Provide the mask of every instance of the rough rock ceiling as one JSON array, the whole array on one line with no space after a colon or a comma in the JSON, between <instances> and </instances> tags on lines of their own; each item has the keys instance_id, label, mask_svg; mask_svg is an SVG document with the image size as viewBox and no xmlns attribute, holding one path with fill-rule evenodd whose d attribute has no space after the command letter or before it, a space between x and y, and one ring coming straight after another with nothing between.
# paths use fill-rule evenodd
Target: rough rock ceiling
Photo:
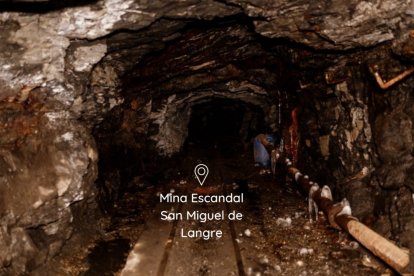
<instances>
[{"instance_id":1,"label":"rough rock ceiling","mask_svg":"<svg viewBox=\"0 0 414 276\"><path fill-rule=\"evenodd\" d=\"M208 20L242 14L251 18L256 33L268 38L286 38L319 49L335 49L340 50L371 46L386 41L406 36L413 23L414 1L393 0L377 1L321 1L281 1L265 0L257 1L235 0L209 1L192 0L180 1L172 0L152 1L142 0L138 1L104 0L100 1L65 1L63 5L68 5L65 9L55 10L54 6L57 1L39 2L24 1L24 5L16 5L21 1L9 1L1 5L0 25L4 35L1 47L0 61L3 65L0 69L0 83L5 85L4 93L15 93L23 85L49 85L66 105L71 105L78 95L74 90L78 89L76 83L65 84L65 57L71 44L84 40L101 40L116 32L143 30L166 19L176 21L158 28L157 32L166 32L158 37L168 40L168 35L187 21L202 19ZM50 8L48 13L21 13L16 11L26 11L26 3L33 7L45 5ZM98 62L110 49L102 46L89 62L90 66ZM155 51L163 40L142 46ZM30 75L20 73L29 71ZM117 52L122 56L122 51Z\"/></svg>"},{"instance_id":2,"label":"rough rock ceiling","mask_svg":"<svg viewBox=\"0 0 414 276\"><path fill-rule=\"evenodd\" d=\"M280 90L285 90L288 85L293 91L298 81L291 77L292 72L282 61L277 50L273 54L272 46L255 33L248 16L232 16L221 20L192 22L161 19L143 31L120 31L101 40L97 40L88 45L75 45L71 51L73 58L66 59L72 63L87 64L84 54L83 62L79 62L83 58L77 58L76 54L82 46L96 49L104 42L107 48L106 54L92 71L92 95L97 95L98 101L86 95L83 101L89 108L86 116L92 119L93 125L102 120L102 114L123 103L124 108L131 109L142 117L133 114L134 120L128 120L127 125L137 125L131 121L150 122L157 130L151 137L159 151L168 155L179 151L187 135L187 125L194 105L217 98L238 100L261 108L267 114L264 119L274 128L276 104L272 99ZM143 133L147 131L142 125L137 126L136 132ZM82 83L82 74L73 76L80 80L76 83Z\"/></svg>"},{"instance_id":3,"label":"rough rock ceiling","mask_svg":"<svg viewBox=\"0 0 414 276\"><path fill-rule=\"evenodd\" d=\"M149 24L160 18L170 18L209 19L243 13L252 18L258 33L268 37L288 37L296 41L318 48L331 48L342 49L363 46L369 46L398 37L401 31L407 31L413 23L414 2L401 0L397 1L361 1L357 0L347 1L311 1L301 0L297 1L249 0L226 0L216 1L210 0L162 1L132 0L126 1L111 0L107 1L100 1L94 6L77 8L64 12L61 21L76 14L82 21L82 16L76 9L89 10L89 14L84 17L92 25L98 24L102 27L94 33L83 34L89 39L98 37L100 32L122 28L137 29ZM56 1L50 0L28 1L16 1L10 0L0 6L4 10L25 10L26 5L30 4L30 7L54 7L75 6L97 2L84 0L72 1ZM95 18L99 13L103 18Z\"/></svg>"},{"instance_id":4,"label":"rough rock ceiling","mask_svg":"<svg viewBox=\"0 0 414 276\"><path fill-rule=\"evenodd\" d=\"M126 88L132 86L131 90L136 92L134 94L148 90L155 96L163 91L186 92L207 87L223 86L229 81L237 79L253 80L253 74L258 79L260 74L265 75L272 74L274 78L268 78L275 82L279 71L278 60L263 48L246 26L236 24L206 29L202 28L188 30L176 34L181 36L160 53L146 57L130 71L127 76ZM263 85L267 81L259 83ZM266 79L263 75L262 81Z\"/></svg>"}]
</instances>

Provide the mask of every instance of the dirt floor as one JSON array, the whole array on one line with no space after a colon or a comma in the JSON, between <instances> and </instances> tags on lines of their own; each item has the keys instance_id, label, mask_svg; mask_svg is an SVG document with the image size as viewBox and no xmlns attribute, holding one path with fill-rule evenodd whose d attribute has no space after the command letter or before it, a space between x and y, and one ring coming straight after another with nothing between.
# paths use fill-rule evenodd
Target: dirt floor
<instances>
[{"instance_id":1,"label":"dirt floor","mask_svg":"<svg viewBox=\"0 0 414 276\"><path fill-rule=\"evenodd\" d=\"M155 186L139 178L129 185L128 191L116 205L115 210L107 223L105 233L101 233L102 238L92 243L85 238L75 236L75 240L56 261L55 267L60 267L49 275L69 275L394 275L391 271L348 236L329 227L322 213L316 223L309 223L306 198L297 191L297 187L282 177L268 174L259 175L260 168L254 167L251 154L240 149L229 150L215 146L201 149L195 145L188 148L186 157L174 163L171 168L172 174L164 185ZM170 192L179 195L194 193L209 194L244 194L245 203L220 203L212 204L176 203L159 203L159 194ZM239 221L230 221L226 220L203 223L195 221L160 221L160 214L162 210L213 212L224 211L225 215L234 210L243 214L243 219ZM180 229L220 229L223 233L223 237L219 239L185 238L181 237ZM200 187L193 175L194 166L200 162L209 165L210 173L204 186Z\"/></svg>"}]
</instances>

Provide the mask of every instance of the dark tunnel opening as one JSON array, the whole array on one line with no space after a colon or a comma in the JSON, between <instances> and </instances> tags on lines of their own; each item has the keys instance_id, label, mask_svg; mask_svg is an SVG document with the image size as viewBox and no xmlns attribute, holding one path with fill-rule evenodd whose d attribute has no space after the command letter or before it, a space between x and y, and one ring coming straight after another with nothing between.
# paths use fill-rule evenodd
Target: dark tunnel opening
<instances>
[{"instance_id":1,"label":"dark tunnel opening","mask_svg":"<svg viewBox=\"0 0 414 276\"><path fill-rule=\"evenodd\" d=\"M246 163L253 164L253 138L260 133L267 133L271 134L274 132L266 121L267 117L261 107L238 99L214 98L192 104L191 111L180 114L179 120L184 120L188 122L181 129L186 135L182 137L183 141L180 150L168 157L162 157L157 154L154 149L142 147L140 143L136 149L131 139L126 140L118 130L109 131L113 126L114 121L112 116L95 131L100 152L99 169L100 173L97 184L100 189L100 206L104 212L112 213L114 205L121 201L130 188L135 188L134 179L138 177L145 183L141 188L148 185L155 185L162 186L173 178L174 172L181 170L190 172L194 162L219 159L223 157L236 162L242 156L249 156ZM118 138L120 143L114 143L113 136L114 131L121 134ZM149 145L151 141L143 140ZM112 142L109 146L107 138ZM188 119L183 119L189 115Z\"/></svg>"},{"instance_id":2,"label":"dark tunnel opening","mask_svg":"<svg viewBox=\"0 0 414 276\"><path fill-rule=\"evenodd\" d=\"M204 152L207 156L225 155L236 158L242 153L249 157L250 164L254 164L252 154L252 139L260 133L272 133L289 123L290 107L297 105L297 67L291 66L284 52L285 47L298 47L283 40L275 43L256 34L250 18L242 14L208 21L200 20L185 22L169 20L160 20L142 34L130 32L118 32L107 38L110 51L93 70L92 79L104 78L113 62L117 62L116 70L121 70L118 83L120 91L107 91L106 93L120 94L124 102L108 112L101 122L93 128L100 155L97 186L100 192L100 204L107 213L120 200L134 179L141 177L147 185L163 186L169 180L181 159L201 160ZM144 35L152 36L157 35L158 28L168 28L167 41L152 41ZM99 93L108 90L108 86L92 82L92 89ZM137 63L132 62L135 54L142 55ZM188 163L182 167L193 166ZM144 42L145 48L139 45Z\"/></svg>"},{"instance_id":3,"label":"dark tunnel opening","mask_svg":"<svg viewBox=\"0 0 414 276\"><path fill-rule=\"evenodd\" d=\"M259 107L236 100L220 99L212 99L205 103L196 104L192 109L191 115L188 126L188 136L186 140L186 146L190 145L195 146L212 149L216 149L222 151L228 149L237 149L243 146L246 150L252 139L257 134L265 132L265 116L263 112Z\"/></svg>"}]
</instances>

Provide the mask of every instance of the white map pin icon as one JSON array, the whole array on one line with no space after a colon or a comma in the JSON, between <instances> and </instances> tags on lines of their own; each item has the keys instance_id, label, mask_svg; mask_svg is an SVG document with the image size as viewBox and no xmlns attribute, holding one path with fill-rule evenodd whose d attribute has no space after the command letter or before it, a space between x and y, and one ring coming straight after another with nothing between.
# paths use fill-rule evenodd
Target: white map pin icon
<instances>
[{"instance_id":1,"label":"white map pin icon","mask_svg":"<svg viewBox=\"0 0 414 276\"><path fill-rule=\"evenodd\" d=\"M208 175L209 171L208 167L204 164L199 164L195 167L194 172L194 173L198 181L201 186L203 185Z\"/></svg>"}]
</instances>

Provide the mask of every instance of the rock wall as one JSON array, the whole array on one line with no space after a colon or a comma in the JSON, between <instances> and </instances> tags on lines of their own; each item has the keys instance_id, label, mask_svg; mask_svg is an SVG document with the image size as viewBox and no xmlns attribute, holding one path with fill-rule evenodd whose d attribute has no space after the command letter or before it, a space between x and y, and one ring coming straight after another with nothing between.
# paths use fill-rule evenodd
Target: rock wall
<instances>
[{"instance_id":1,"label":"rock wall","mask_svg":"<svg viewBox=\"0 0 414 276\"><path fill-rule=\"evenodd\" d=\"M313 152L305 162L318 166L318 162L320 167L318 171L322 173L316 177L323 183L330 183L337 200L346 195L353 207L354 215L363 218L371 215L374 211L375 189L369 185L368 178L375 169L376 156L370 121L370 100L368 96L367 89L364 85L355 88L354 82L363 83L363 79L353 80L359 77L357 72L362 68L348 68L354 72L349 78L338 83L327 86L324 91L319 91L313 94L312 101L303 112L305 119L308 115L311 120L305 120L302 125L304 150Z\"/></svg>"},{"instance_id":2,"label":"rock wall","mask_svg":"<svg viewBox=\"0 0 414 276\"><path fill-rule=\"evenodd\" d=\"M389 45L369 51L363 51L335 58L335 63L322 68L320 76L303 91L304 96L301 100L302 111L301 115L303 119L301 124L302 164L311 174L317 168L315 176L320 182L330 184L337 201L346 196L351 204L354 215L383 235L396 241L399 245L413 250L412 229L414 218L414 191L411 180L413 172L413 122L412 103L413 99L411 91L414 84L413 78L409 78L385 91L380 88L370 70L373 64L379 65L383 78L389 80L407 68L401 59L390 54Z\"/></svg>"},{"instance_id":3,"label":"rock wall","mask_svg":"<svg viewBox=\"0 0 414 276\"><path fill-rule=\"evenodd\" d=\"M406 246L410 244L413 251L414 219L414 186L412 180L414 176L414 168L413 151L414 147L413 134L414 129L413 122L414 118L413 107L414 98L412 94L412 89L414 82L411 78L393 89L389 90L385 95L375 95L375 99L377 107L377 115L374 121L373 126L379 161L373 184L379 185L384 193L384 198L383 213L389 216L389 223L392 236L397 238L400 242Z\"/></svg>"},{"instance_id":4,"label":"rock wall","mask_svg":"<svg viewBox=\"0 0 414 276\"><path fill-rule=\"evenodd\" d=\"M42 88L35 88L26 94L0 103L0 123L2 127L0 131L0 259L0 273L8 275L21 275L42 264L59 253L62 246L71 237L73 216L72 209L77 203L86 208L94 208L94 201L87 201L93 198L96 192L94 183L97 173L97 150L93 139L86 129L72 121L68 112L62 109L60 104L47 102L48 91Z\"/></svg>"}]
</instances>

